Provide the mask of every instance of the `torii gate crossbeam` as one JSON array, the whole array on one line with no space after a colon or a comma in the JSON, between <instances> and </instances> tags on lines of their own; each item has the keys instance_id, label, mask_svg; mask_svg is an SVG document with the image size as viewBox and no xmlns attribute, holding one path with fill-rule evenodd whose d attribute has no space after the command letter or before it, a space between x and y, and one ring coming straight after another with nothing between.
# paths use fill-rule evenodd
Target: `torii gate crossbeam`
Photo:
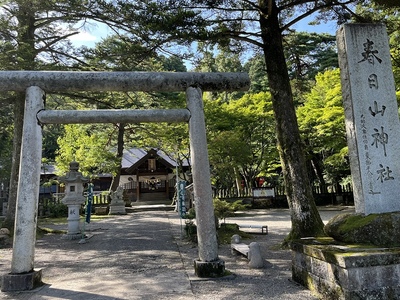
<instances>
[{"instance_id":1,"label":"torii gate crossbeam","mask_svg":"<svg viewBox=\"0 0 400 300\"><path fill-rule=\"evenodd\" d=\"M1 71L0 76L0 91L26 91L25 111L21 149L21 163L19 175L11 272L2 277L2 291L16 291L32 289L41 282L41 271L34 271L34 253L35 247L42 146L42 138L41 123L61 123L122 122L130 123L141 122L189 122L189 133L193 179L194 195L196 202L196 220L198 231L199 259L195 261L195 272L200 277L206 277L220 275L224 272L224 262L218 258L218 251L212 197L202 94L203 91L227 91L248 89L250 83L248 75L243 73L189 73L117 72L57 72L35 71ZM163 110L134 111L130 110L66 111L50 111L44 110L45 93L63 92L64 91L186 91L187 109Z\"/></svg>"}]
</instances>

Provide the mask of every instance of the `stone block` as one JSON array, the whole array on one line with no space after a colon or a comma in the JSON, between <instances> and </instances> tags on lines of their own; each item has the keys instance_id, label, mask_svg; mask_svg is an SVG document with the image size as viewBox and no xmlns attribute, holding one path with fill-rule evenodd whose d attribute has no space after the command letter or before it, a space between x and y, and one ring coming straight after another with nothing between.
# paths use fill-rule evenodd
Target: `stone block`
<instances>
[{"instance_id":1,"label":"stone block","mask_svg":"<svg viewBox=\"0 0 400 300\"><path fill-rule=\"evenodd\" d=\"M255 242L251 242L249 246L248 258L249 260L249 267L252 268L261 268L264 266L264 262L262 257L259 243Z\"/></svg>"},{"instance_id":2,"label":"stone block","mask_svg":"<svg viewBox=\"0 0 400 300\"><path fill-rule=\"evenodd\" d=\"M1 291L5 292L9 292L22 291L31 290L43 285L42 280L42 270L37 270L31 272L19 274L9 274L3 275L2 280Z\"/></svg>"},{"instance_id":3,"label":"stone block","mask_svg":"<svg viewBox=\"0 0 400 300\"><path fill-rule=\"evenodd\" d=\"M95 214L98 215L107 215L108 213L108 207L95 207Z\"/></svg>"},{"instance_id":4,"label":"stone block","mask_svg":"<svg viewBox=\"0 0 400 300\"><path fill-rule=\"evenodd\" d=\"M127 213L124 204L120 205L114 205L110 204L109 215L126 215Z\"/></svg>"},{"instance_id":5,"label":"stone block","mask_svg":"<svg viewBox=\"0 0 400 300\"><path fill-rule=\"evenodd\" d=\"M195 274L199 277L202 278L211 278L220 277L224 276L225 272L225 262L222 260L218 260L210 262L204 262L199 260L195 260L194 263Z\"/></svg>"},{"instance_id":6,"label":"stone block","mask_svg":"<svg viewBox=\"0 0 400 300\"><path fill-rule=\"evenodd\" d=\"M342 299L346 300L365 299L398 299L400 275L400 248L375 248L370 246L333 244L322 243L317 240L311 240L307 239L292 244L292 279L303 285L311 290L322 299Z\"/></svg>"}]
</instances>

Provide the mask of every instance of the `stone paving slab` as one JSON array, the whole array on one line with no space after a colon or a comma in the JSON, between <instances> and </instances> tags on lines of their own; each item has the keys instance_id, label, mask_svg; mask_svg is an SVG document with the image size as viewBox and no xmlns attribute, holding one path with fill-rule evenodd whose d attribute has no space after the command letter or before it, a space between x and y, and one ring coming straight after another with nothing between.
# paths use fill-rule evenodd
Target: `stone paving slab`
<instances>
[{"instance_id":1,"label":"stone paving slab","mask_svg":"<svg viewBox=\"0 0 400 300\"><path fill-rule=\"evenodd\" d=\"M176 244L171 233L170 224L165 212L159 211L113 217L91 223L88 233L94 235L85 243L80 245L79 240L63 240L60 235L46 235L37 241L35 260L35 269L42 269L44 286L31 292L15 293L2 293L3 299L143 299L160 295L176 295L191 296L191 289L190 282L187 276ZM2 259L9 260L0 266L2 271L10 265L11 251L4 249L1 253ZM65 225L52 226L59 229Z\"/></svg>"},{"instance_id":2,"label":"stone paving slab","mask_svg":"<svg viewBox=\"0 0 400 300\"><path fill-rule=\"evenodd\" d=\"M255 239L261 244L266 268L256 270L249 268L247 258L232 256L230 252L230 245L222 245L219 249L219 255L226 263L226 267L233 275L220 279L199 279L194 274L193 261L197 256L197 247L183 238L183 229L184 223L174 211L141 211L122 216L115 216L90 223L87 233L93 236L84 244L80 244L78 240L73 241L61 239L60 235L54 234L46 235L36 242L35 269L42 269L44 286L33 291L14 293L0 293L0 299L32 300L67 299L87 300L154 299L205 299L209 300L228 299L269 299L300 300L315 299L309 291L291 281L290 251L276 250L276 246L288 232L290 228L290 222L288 209L250 211L240 218L231 218L228 222L250 222L268 224L271 232L267 235L255 235ZM9 273L12 253L12 249L0 249L0 274ZM334 209L321 213L324 221L339 212ZM51 226L57 229L66 229L65 224Z\"/></svg>"}]
</instances>

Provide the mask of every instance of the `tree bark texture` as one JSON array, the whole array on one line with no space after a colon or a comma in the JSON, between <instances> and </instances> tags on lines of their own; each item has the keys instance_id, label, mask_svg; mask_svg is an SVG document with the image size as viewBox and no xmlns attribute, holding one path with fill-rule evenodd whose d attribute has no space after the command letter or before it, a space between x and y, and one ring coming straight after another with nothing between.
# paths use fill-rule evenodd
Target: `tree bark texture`
<instances>
[{"instance_id":1,"label":"tree bark texture","mask_svg":"<svg viewBox=\"0 0 400 300\"><path fill-rule=\"evenodd\" d=\"M110 191L116 191L117 187L119 186L121 173L122 164L122 160L124 147L124 140L125 124L121 123L117 124L118 128L117 145L117 152L116 157L118 161L118 166L116 175L113 178L112 185L111 183Z\"/></svg>"},{"instance_id":2,"label":"tree bark texture","mask_svg":"<svg viewBox=\"0 0 400 300\"><path fill-rule=\"evenodd\" d=\"M260 15L260 23L261 31L264 47L264 54L267 68L267 72L272 98L274 114L276 121L276 129L278 149L280 156L285 184L286 193L291 215L292 228L288 240L293 239L311 236L317 236L323 234L323 224L314 201L310 183L308 177L304 154L300 137L288 72L284 55L281 30L279 25L278 10L274 0L259 0L262 11Z\"/></svg>"},{"instance_id":3,"label":"tree bark texture","mask_svg":"<svg viewBox=\"0 0 400 300\"><path fill-rule=\"evenodd\" d=\"M13 112L14 116L13 147L11 170L7 214L3 226L11 229L14 225L17 193L19 175L20 159L21 147L23 123L25 104L25 92L18 92ZM18 12L16 15L18 22L18 47L17 51L18 59L18 68L22 70L26 69L31 70L35 70L35 59L36 55L35 42L35 12L32 11L31 3L29 1L25 4L20 4Z\"/></svg>"},{"instance_id":4,"label":"tree bark texture","mask_svg":"<svg viewBox=\"0 0 400 300\"><path fill-rule=\"evenodd\" d=\"M23 93L18 93L16 96L16 100L14 104L13 112L14 118L13 141L12 161L10 178L9 189L8 202L7 213L3 225L4 226L10 229L14 226L17 192L18 188L19 170L20 160L21 144L23 125L25 94Z\"/></svg>"}]
</instances>

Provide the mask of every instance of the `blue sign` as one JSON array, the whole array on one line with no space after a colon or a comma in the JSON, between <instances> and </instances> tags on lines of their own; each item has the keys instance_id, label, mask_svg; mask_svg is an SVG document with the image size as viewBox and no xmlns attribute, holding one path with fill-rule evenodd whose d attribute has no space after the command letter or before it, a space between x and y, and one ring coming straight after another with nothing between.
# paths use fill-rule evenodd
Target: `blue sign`
<instances>
[{"instance_id":1,"label":"blue sign","mask_svg":"<svg viewBox=\"0 0 400 300\"><path fill-rule=\"evenodd\" d=\"M86 223L90 223L91 212L91 208L93 199L93 184L89 184L88 191L87 201L86 210Z\"/></svg>"},{"instance_id":2,"label":"blue sign","mask_svg":"<svg viewBox=\"0 0 400 300\"><path fill-rule=\"evenodd\" d=\"M179 181L178 186L178 211L181 217L184 217L186 214L186 208L185 201L186 189L185 191L186 185L186 181Z\"/></svg>"}]
</instances>

